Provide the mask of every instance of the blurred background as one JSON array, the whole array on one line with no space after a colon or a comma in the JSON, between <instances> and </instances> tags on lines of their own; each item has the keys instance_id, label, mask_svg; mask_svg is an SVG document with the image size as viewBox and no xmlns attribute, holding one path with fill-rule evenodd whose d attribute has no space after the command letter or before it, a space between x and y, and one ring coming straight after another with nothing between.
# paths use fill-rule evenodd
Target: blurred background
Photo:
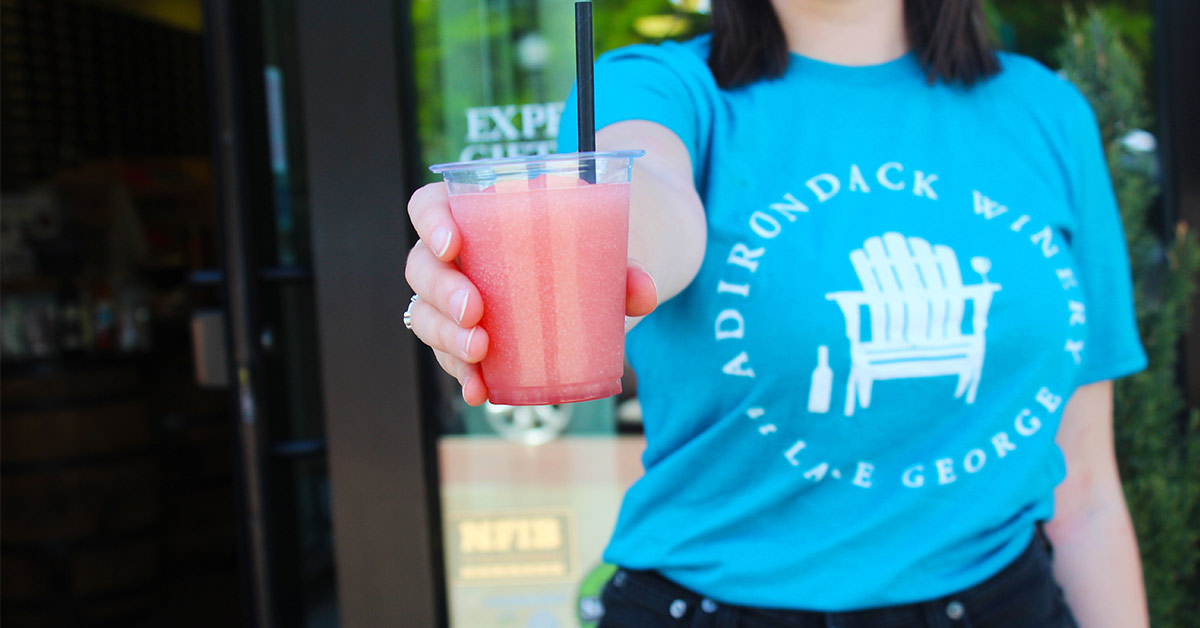
<instances>
[{"instance_id":1,"label":"blurred background","mask_svg":"<svg viewBox=\"0 0 1200 628\"><path fill-rule=\"evenodd\" d=\"M435 162L553 152L562 108L574 75L572 3L566 0L363 0L345 5L317 0L0 0L0 624L20 626L423 626L548 628L591 625L600 587L612 571L599 560L624 490L640 475L641 429L633 374L619 398L560 407L471 409L399 323L409 297L401 267L412 240L402 206ZM1152 368L1118 384L1118 446L1128 499L1138 527L1155 627L1194 626L1200 588L1200 327L1190 314L1200 254L1187 226L1200 222L1200 41L1200 5L1190 0L1007 0L987 4L1001 46L1033 57L1079 84L1098 112L1129 239L1143 339ZM689 37L706 29L707 0L597 0L595 16L597 53L630 43Z\"/></svg>"}]
</instances>

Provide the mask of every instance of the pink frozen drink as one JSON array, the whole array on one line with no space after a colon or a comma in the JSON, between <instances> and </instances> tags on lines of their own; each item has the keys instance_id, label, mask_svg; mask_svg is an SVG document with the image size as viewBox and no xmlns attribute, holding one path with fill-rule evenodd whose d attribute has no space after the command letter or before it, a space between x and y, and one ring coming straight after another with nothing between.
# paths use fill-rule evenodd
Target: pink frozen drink
<instances>
[{"instance_id":1,"label":"pink frozen drink","mask_svg":"<svg viewBox=\"0 0 1200 628\"><path fill-rule=\"evenodd\" d=\"M435 166L434 171L443 173L450 188L450 209L464 239L458 263L483 295L484 313L480 326L488 332L489 348L481 366L491 402L509 405L533 405L585 401L619 394L623 363L630 167L636 152L544 156Z\"/></svg>"}]
</instances>

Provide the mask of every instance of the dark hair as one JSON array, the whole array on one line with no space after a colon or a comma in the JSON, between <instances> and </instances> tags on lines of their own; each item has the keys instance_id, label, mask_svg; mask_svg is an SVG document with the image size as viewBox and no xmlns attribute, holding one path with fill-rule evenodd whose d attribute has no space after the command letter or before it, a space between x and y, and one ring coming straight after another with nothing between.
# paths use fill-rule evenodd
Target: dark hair
<instances>
[{"instance_id":1,"label":"dark hair","mask_svg":"<svg viewBox=\"0 0 1200 628\"><path fill-rule=\"evenodd\" d=\"M904 0L904 19L909 43L931 83L937 80L968 85L999 71L1000 67L990 41L990 33L980 0ZM788 67L789 51L785 35L770 0L712 0L712 40L708 63L719 85L724 88L738 87L765 77L774 78L781 76Z\"/></svg>"}]
</instances>

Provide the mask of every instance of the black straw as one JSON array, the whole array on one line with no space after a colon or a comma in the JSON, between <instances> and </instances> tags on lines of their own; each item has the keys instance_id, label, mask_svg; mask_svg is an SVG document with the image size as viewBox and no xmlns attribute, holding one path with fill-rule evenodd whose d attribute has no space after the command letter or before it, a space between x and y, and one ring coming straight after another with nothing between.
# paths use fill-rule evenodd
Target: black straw
<instances>
[{"instance_id":1,"label":"black straw","mask_svg":"<svg viewBox=\"0 0 1200 628\"><path fill-rule=\"evenodd\" d=\"M576 35L576 58L578 105L578 150L582 152L595 150L594 98L592 3L588 1L580 1L575 3Z\"/></svg>"},{"instance_id":2,"label":"black straw","mask_svg":"<svg viewBox=\"0 0 1200 628\"><path fill-rule=\"evenodd\" d=\"M593 43L592 2L582 0L575 3L576 54L578 117L578 152L595 152L594 88L593 75ZM591 183L595 182L594 163L588 163L584 169L584 179Z\"/></svg>"}]
</instances>

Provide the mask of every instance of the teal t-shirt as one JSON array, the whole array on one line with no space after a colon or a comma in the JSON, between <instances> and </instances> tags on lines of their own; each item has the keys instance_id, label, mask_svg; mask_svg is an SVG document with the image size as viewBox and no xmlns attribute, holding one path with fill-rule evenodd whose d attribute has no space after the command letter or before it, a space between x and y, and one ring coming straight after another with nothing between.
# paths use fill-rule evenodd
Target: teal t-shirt
<instances>
[{"instance_id":1,"label":"teal t-shirt","mask_svg":"<svg viewBox=\"0 0 1200 628\"><path fill-rule=\"evenodd\" d=\"M597 126L630 119L655 121L673 130L689 149L708 224L707 254L695 281L629 333L626 351L638 377L646 433L645 474L626 495L605 559L630 568L653 569L716 600L754 606L835 611L919 601L967 588L997 573L1027 546L1037 521L1053 516L1053 489L1065 476L1064 460L1054 441L1064 406L1077 386L1134 373L1146 364L1135 328L1126 248L1094 117L1075 88L1032 60L1005 53L1002 73L970 89L927 82L912 54L875 67L843 67L793 55L785 76L730 90L719 89L705 62L709 39L625 48L603 56L596 66ZM559 146L575 150L574 99L567 106Z\"/></svg>"}]
</instances>

